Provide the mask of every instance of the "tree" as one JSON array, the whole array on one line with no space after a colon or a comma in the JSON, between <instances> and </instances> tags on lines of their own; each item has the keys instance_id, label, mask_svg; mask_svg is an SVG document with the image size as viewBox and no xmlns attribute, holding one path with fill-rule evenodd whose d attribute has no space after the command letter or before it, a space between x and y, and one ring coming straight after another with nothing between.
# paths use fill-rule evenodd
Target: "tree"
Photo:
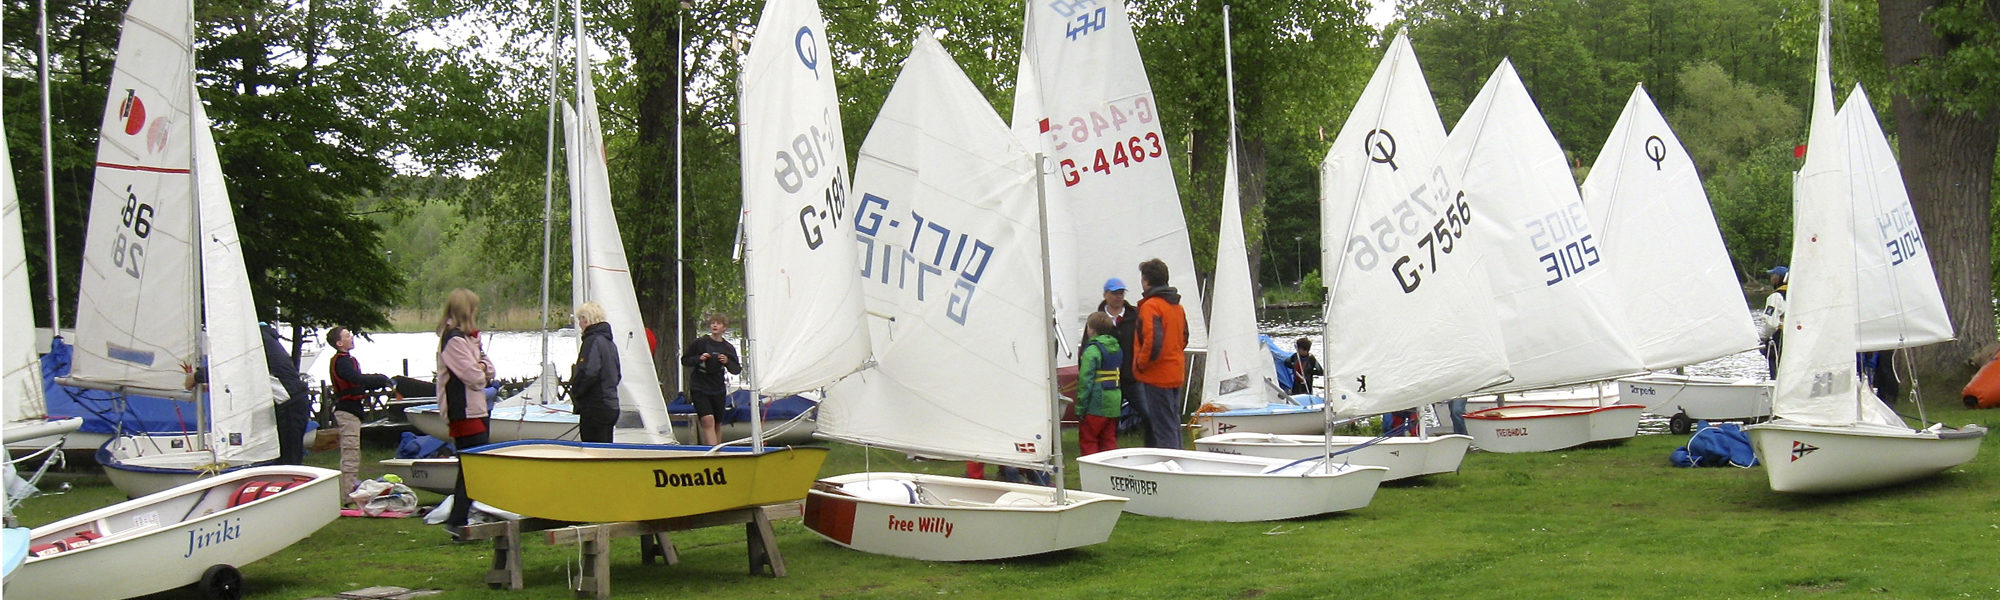
<instances>
[{"instance_id":1,"label":"tree","mask_svg":"<svg viewBox=\"0 0 2000 600\"><path fill-rule=\"evenodd\" d=\"M1896 92L1890 99L1900 140L1900 163L1958 340L1916 350L1917 364L1935 368L1952 381L1961 381L1988 356L1995 341L1992 219L1996 151L2000 151L2000 4L1970 0L1881 0L1879 6L1884 59Z\"/></svg>"}]
</instances>

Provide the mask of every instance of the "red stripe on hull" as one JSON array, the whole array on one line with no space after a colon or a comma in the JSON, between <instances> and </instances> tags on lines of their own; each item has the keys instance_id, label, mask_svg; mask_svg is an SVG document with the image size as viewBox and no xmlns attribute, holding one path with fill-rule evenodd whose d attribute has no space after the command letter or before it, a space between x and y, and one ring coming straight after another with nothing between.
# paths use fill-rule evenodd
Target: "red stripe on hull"
<instances>
[{"instance_id":1,"label":"red stripe on hull","mask_svg":"<svg viewBox=\"0 0 2000 600\"><path fill-rule=\"evenodd\" d=\"M856 502L850 498L845 498L823 493L813 492L806 496L803 518L804 524L810 529L842 544L851 545L856 511Z\"/></svg>"}]
</instances>

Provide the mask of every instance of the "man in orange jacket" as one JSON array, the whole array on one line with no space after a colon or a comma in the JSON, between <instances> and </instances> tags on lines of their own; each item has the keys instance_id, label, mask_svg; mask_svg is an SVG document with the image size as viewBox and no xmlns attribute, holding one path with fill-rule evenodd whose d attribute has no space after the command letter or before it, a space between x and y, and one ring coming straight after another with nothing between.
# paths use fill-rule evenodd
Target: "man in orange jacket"
<instances>
[{"instance_id":1,"label":"man in orange jacket","mask_svg":"<svg viewBox=\"0 0 2000 600\"><path fill-rule=\"evenodd\" d=\"M1183 447L1180 426L1180 395L1185 383L1185 349L1190 340L1185 310L1180 304L1180 296L1175 288L1169 286L1169 270L1164 262L1156 258L1139 264L1144 292L1138 307L1138 323L1133 335L1133 373L1139 384L1139 407L1146 420L1151 446L1179 449Z\"/></svg>"}]
</instances>

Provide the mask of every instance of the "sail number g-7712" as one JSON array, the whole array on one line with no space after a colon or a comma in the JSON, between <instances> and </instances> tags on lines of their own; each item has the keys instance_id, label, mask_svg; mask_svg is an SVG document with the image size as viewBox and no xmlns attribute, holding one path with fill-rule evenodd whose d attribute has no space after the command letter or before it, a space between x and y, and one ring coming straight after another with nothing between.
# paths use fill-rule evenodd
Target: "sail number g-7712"
<instances>
[{"instance_id":1,"label":"sail number g-7712","mask_svg":"<svg viewBox=\"0 0 2000 600\"><path fill-rule=\"evenodd\" d=\"M860 274L865 281L874 281L903 290L914 288L917 303L926 302L937 296L930 288L948 284L950 289L944 296L947 317L961 325L965 325L970 304L985 270L996 250L992 244L929 218L913 210L898 210L889 199L864 192L855 216L856 239L859 243L862 262ZM900 229L904 225L910 226L907 242L890 238L888 230Z\"/></svg>"}]
</instances>

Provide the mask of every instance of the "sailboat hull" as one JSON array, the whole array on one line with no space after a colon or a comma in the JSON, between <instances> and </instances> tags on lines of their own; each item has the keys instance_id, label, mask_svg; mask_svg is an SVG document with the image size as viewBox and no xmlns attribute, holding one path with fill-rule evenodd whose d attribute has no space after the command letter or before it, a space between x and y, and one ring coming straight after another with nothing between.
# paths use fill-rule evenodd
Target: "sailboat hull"
<instances>
[{"instance_id":1,"label":"sailboat hull","mask_svg":"<svg viewBox=\"0 0 2000 600\"><path fill-rule=\"evenodd\" d=\"M1473 439L1465 435L1440 435L1428 437L1393 437L1382 439L1364 436L1332 436L1331 447L1338 454L1334 461L1359 465L1380 466L1389 469L1382 479L1388 481L1457 471ZM1201 451L1289 460L1295 460L1322 455L1326 449L1325 438L1320 435L1289 435L1242 433L1231 433L1195 439L1196 449Z\"/></svg>"},{"instance_id":2,"label":"sailboat hull","mask_svg":"<svg viewBox=\"0 0 2000 600\"><path fill-rule=\"evenodd\" d=\"M1466 430L1480 448L1491 452L1514 453L1551 451L1594 443L1618 442L1635 436L1642 407L1628 404L1615 404L1607 406L1582 407L1543 405L1515 405L1472 412L1465 415Z\"/></svg>"},{"instance_id":3,"label":"sailboat hull","mask_svg":"<svg viewBox=\"0 0 2000 600\"><path fill-rule=\"evenodd\" d=\"M414 459L386 459L378 462L385 473L398 475L405 484L413 488L446 494L452 493L459 473L458 459L453 458Z\"/></svg>"},{"instance_id":4,"label":"sailboat hull","mask_svg":"<svg viewBox=\"0 0 2000 600\"><path fill-rule=\"evenodd\" d=\"M1658 373L1617 380L1620 402L1646 406L1646 412L1664 416L1684 415L1688 419L1713 420L1747 420L1771 417L1772 382L1728 379Z\"/></svg>"},{"instance_id":5,"label":"sailboat hull","mask_svg":"<svg viewBox=\"0 0 2000 600\"><path fill-rule=\"evenodd\" d=\"M1171 449L1125 448L1077 458L1082 486L1086 491L1129 495L1125 510L1136 514L1185 520L1238 522L1286 519L1362 508L1369 504L1388 468L1337 464L1332 472L1322 471L1316 462L1296 463L1291 460Z\"/></svg>"},{"instance_id":6,"label":"sailboat hull","mask_svg":"<svg viewBox=\"0 0 2000 600\"><path fill-rule=\"evenodd\" d=\"M613 522L661 519L800 500L811 485L828 451L823 447L768 448L760 454L748 448L694 446L592 443L557 441L522 441L494 444L459 453L459 462L470 497L495 507L528 516L576 522Z\"/></svg>"},{"instance_id":7,"label":"sailboat hull","mask_svg":"<svg viewBox=\"0 0 2000 600\"><path fill-rule=\"evenodd\" d=\"M1097 544L1108 540L1127 502L1124 497L1081 491L1065 491L1066 504L1056 505L1051 487L935 475L879 472L850 474L824 478L807 494L804 525L822 537L841 546L875 554L934 561L976 561L1034 555Z\"/></svg>"},{"instance_id":8,"label":"sailboat hull","mask_svg":"<svg viewBox=\"0 0 2000 600\"><path fill-rule=\"evenodd\" d=\"M43 548L40 556L29 556L6 584L6 595L21 598L127 598L168 590L197 582L208 568L217 564L241 567L289 547L339 516L338 472L314 467L271 466L227 473L33 529L31 547ZM245 486L254 482L286 486L280 491L259 497L254 486L245 494ZM60 540L70 549L50 550Z\"/></svg>"},{"instance_id":9,"label":"sailboat hull","mask_svg":"<svg viewBox=\"0 0 2000 600\"><path fill-rule=\"evenodd\" d=\"M1838 493L1882 487L1933 475L1975 459L1987 429L1973 424L1956 430L1916 431L1905 428L1865 424L1846 426L1816 426L1782 419L1746 427L1759 459L1764 465L1773 491L1812 494Z\"/></svg>"},{"instance_id":10,"label":"sailboat hull","mask_svg":"<svg viewBox=\"0 0 2000 600\"><path fill-rule=\"evenodd\" d=\"M1321 412L1322 400L1313 396L1297 396L1298 404L1271 404L1264 408L1240 409L1221 412L1194 413L1194 419L1199 428L1200 435L1209 436L1230 433L1310 434L1323 432L1325 425L1325 419Z\"/></svg>"},{"instance_id":11,"label":"sailboat hull","mask_svg":"<svg viewBox=\"0 0 2000 600\"><path fill-rule=\"evenodd\" d=\"M565 440L574 441L579 439L578 417L565 404L500 407L493 410L489 420L489 439L494 442L533 440ZM424 433L440 439L450 440L447 423L434 404L407 408L404 413L412 426ZM787 429L766 421L765 443L783 445L808 443L813 440L815 421L809 418ZM691 442L699 439L694 423L697 415L689 413L672 413L671 418L676 439ZM724 440L747 439L751 434L751 423L746 419L720 424L719 431Z\"/></svg>"},{"instance_id":12,"label":"sailboat hull","mask_svg":"<svg viewBox=\"0 0 2000 600\"><path fill-rule=\"evenodd\" d=\"M194 434L162 434L158 435L131 435L113 438L100 447L95 458L112 484L132 499L179 487L197 481L258 466L269 461L253 462L226 461L218 464L211 453L198 447Z\"/></svg>"}]
</instances>

